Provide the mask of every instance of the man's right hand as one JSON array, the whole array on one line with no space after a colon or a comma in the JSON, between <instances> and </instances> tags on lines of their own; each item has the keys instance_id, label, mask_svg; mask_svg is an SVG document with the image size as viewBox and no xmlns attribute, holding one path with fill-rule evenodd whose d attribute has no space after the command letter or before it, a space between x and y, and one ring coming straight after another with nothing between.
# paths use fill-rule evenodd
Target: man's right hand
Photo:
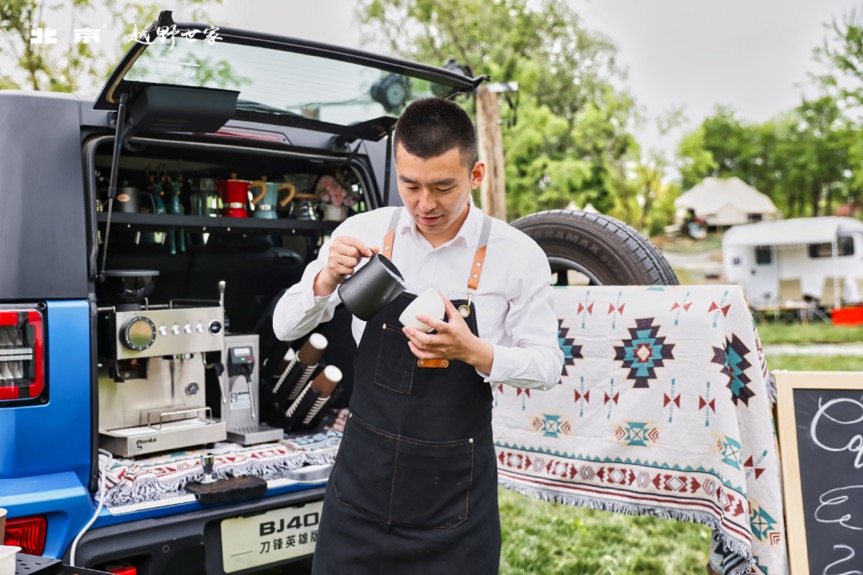
<instances>
[{"instance_id":1,"label":"man's right hand","mask_svg":"<svg viewBox=\"0 0 863 575\"><path fill-rule=\"evenodd\" d=\"M327 265L317 274L314 283L314 296L322 297L330 294L351 274L362 259L370 257L379 252L379 247L369 247L357 238L349 236L339 236L334 238L329 248Z\"/></svg>"}]
</instances>

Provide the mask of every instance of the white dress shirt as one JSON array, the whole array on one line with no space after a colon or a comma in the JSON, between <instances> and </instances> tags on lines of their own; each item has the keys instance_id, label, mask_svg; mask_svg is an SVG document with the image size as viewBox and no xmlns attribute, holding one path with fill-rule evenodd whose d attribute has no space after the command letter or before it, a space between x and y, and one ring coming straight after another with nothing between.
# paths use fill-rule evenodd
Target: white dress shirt
<instances>
[{"instance_id":1,"label":"white dress shirt","mask_svg":"<svg viewBox=\"0 0 863 575\"><path fill-rule=\"evenodd\" d=\"M476 309L478 336L494 345L494 355L491 374L479 373L491 384L505 383L516 387L549 389L559 381L564 357L558 343L558 322L552 303L551 272L546 255L534 241L520 231L499 220L493 220L491 231L479 285L473 300ZM450 300L464 299L484 217L480 209L471 205L468 216L455 237L436 249L419 233L411 216L403 209L397 226L391 259L406 281L407 291L417 294L434 287ZM320 323L331 319L340 300L337 290L328 296L316 297L313 291L314 279L327 263L330 239L321 248L318 258L308 265L301 280L287 291L277 304L273 320L274 332L279 339L290 341L298 339L311 331ZM382 208L349 218L339 225L331 236L354 236L370 247L381 247L395 208ZM359 343L366 323L354 316L352 326L353 338Z\"/></svg>"}]
</instances>

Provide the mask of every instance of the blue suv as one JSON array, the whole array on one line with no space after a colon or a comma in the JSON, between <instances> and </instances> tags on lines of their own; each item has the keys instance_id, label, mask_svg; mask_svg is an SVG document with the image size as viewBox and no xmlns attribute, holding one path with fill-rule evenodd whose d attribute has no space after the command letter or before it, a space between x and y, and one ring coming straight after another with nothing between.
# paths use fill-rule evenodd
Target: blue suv
<instances>
[{"instance_id":1,"label":"blue suv","mask_svg":"<svg viewBox=\"0 0 863 575\"><path fill-rule=\"evenodd\" d=\"M325 484L339 434L326 431L350 394L355 347L344 308L308 338L286 345L272 333L272 310L282 291L297 282L329 232L354 213L400 203L392 173L391 133L400 111L413 99L473 93L485 78L469 76L458 64L439 68L330 45L202 24L176 22L165 12L132 45L96 99L66 94L0 91L0 509L7 509L5 543L22 546L23 552L126 575L247 573L308 570ZM556 284L674 284L678 280L659 251L633 229L603 215L568 210L535 213L512 222L546 250ZM328 385L312 388L321 376Z\"/></svg>"},{"instance_id":2,"label":"blue suv","mask_svg":"<svg viewBox=\"0 0 863 575\"><path fill-rule=\"evenodd\" d=\"M7 510L6 543L20 545L25 553L56 558L84 567L136 574L252 573L308 560L327 471L325 463L304 474L302 469L223 488L203 482L206 459L194 474L197 497L181 491L100 507L98 494L108 480L104 469L120 460L127 466L223 446L226 439L253 439L229 419L245 408L257 430L311 433L322 414L293 422L271 389L297 355L272 335L271 310L281 291L296 282L327 234L352 213L398 203L390 161L390 135L399 111L414 98L434 96L447 98L475 90L482 78L360 51L246 31L173 21L168 11L134 43L96 99L66 94L0 91L0 475L0 507ZM349 393L353 347L345 316L322 329L330 342L318 364L342 367L342 404ZM268 547L276 533L289 543L292 531L304 545ZM227 376L236 376L238 387L225 389Z\"/></svg>"}]
</instances>

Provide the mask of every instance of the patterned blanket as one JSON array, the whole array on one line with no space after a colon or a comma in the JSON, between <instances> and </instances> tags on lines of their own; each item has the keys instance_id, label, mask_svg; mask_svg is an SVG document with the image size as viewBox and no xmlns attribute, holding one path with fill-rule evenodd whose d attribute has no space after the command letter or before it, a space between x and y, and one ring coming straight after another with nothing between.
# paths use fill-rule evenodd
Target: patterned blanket
<instances>
[{"instance_id":1,"label":"patterned blanket","mask_svg":"<svg viewBox=\"0 0 863 575\"><path fill-rule=\"evenodd\" d=\"M779 463L771 410L776 395L746 301L739 286L639 287L573 287L555 289L555 304L560 323L559 340L566 357L561 383L547 393L502 386L496 388L494 422L500 482L511 489L547 500L626 513L654 515L710 525L714 531L709 567L724 575L786 575L788 571Z\"/></svg>"},{"instance_id":2,"label":"patterned blanket","mask_svg":"<svg viewBox=\"0 0 863 575\"><path fill-rule=\"evenodd\" d=\"M333 429L319 434L290 436L278 442L248 446L225 442L216 444L212 450L197 449L138 459L124 458L110 459L105 470L105 506L109 508L155 500L184 494L183 489L188 483L199 481L204 476L199 457L207 452L215 454L213 475L219 479L235 476L255 475L267 480L291 476L291 472L305 466L334 462L342 432ZM100 468L104 467L108 457L100 454Z\"/></svg>"}]
</instances>

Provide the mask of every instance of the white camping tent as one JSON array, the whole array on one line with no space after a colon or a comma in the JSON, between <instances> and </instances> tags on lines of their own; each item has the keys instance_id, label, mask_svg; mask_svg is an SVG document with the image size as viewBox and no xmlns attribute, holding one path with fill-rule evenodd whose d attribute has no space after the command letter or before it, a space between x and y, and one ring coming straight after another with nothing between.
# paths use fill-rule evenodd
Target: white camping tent
<instances>
[{"instance_id":1,"label":"white camping tent","mask_svg":"<svg viewBox=\"0 0 863 575\"><path fill-rule=\"evenodd\" d=\"M776 219L777 209L770 198L736 177L725 179L710 177L684 193L675 200L675 206L679 223L686 219L688 210L694 210L695 216L704 220L708 226L726 227L755 221Z\"/></svg>"},{"instance_id":2,"label":"white camping tent","mask_svg":"<svg viewBox=\"0 0 863 575\"><path fill-rule=\"evenodd\" d=\"M863 222L852 218L828 217L816 217L773 221L732 227L724 234L722 244L723 269L726 282L740 284L752 305L771 305L808 296L818 300L827 307L836 307L841 301L860 302L863 276ZM796 297L780 293L780 284L800 286Z\"/></svg>"}]
</instances>

